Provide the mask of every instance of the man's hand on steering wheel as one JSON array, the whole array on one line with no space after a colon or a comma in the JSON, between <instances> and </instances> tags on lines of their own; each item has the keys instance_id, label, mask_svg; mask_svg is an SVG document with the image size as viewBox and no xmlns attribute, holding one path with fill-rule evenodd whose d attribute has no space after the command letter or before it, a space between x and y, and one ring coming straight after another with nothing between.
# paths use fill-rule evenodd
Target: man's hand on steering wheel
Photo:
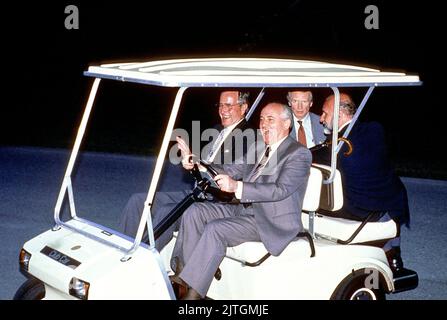
<instances>
[{"instance_id":1,"label":"man's hand on steering wheel","mask_svg":"<svg viewBox=\"0 0 447 320\"><path fill-rule=\"evenodd\" d=\"M187 144L182 138L178 137L176 137L176 142L177 140L179 150L181 151L182 159L182 165L184 169L188 170L192 170L194 166L194 164L192 160L193 156Z\"/></svg>"},{"instance_id":2,"label":"man's hand on steering wheel","mask_svg":"<svg viewBox=\"0 0 447 320\"><path fill-rule=\"evenodd\" d=\"M222 191L233 193L236 192L237 188L237 182L227 175L221 174L219 174L214 177L214 179Z\"/></svg>"}]
</instances>

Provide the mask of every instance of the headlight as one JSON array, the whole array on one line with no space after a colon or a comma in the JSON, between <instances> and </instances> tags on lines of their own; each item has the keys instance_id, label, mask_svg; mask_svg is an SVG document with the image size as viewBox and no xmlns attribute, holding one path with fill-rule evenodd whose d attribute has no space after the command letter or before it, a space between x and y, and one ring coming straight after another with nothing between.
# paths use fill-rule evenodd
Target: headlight
<instances>
[{"instance_id":1,"label":"headlight","mask_svg":"<svg viewBox=\"0 0 447 320\"><path fill-rule=\"evenodd\" d=\"M74 277L71 280L69 287L69 294L80 299L87 300L88 298L88 293L90 284L87 282Z\"/></svg>"},{"instance_id":2,"label":"headlight","mask_svg":"<svg viewBox=\"0 0 447 320\"><path fill-rule=\"evenodd\" d=\"M19 256L19 260L20 270L23 271L28 272L31 255L30 253L23 249L21 249Z\"/></svg>"}]
</instances>

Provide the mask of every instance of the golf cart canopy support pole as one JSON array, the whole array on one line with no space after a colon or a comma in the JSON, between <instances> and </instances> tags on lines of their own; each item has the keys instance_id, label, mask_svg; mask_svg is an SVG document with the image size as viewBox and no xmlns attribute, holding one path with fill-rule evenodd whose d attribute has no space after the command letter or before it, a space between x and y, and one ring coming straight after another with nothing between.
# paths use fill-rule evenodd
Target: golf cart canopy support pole
<instances>
[{"instance_id":1,"label":"golf cart canopy support pole","mask_svg":"<svg viewBox=\"0 0 447 320\"><path fill-rule=\"evenodd\" d=\"M358 119L371 94L375 87L374 86L370 86L361 103L357 109L352 119L352 120L345 131L343 135L343 138L347 138L347 137L352 129L352 128ZM340 141L336 149L337 155L340 150L344 142Z\"/></svg>"},{"instance_id":2,"label":"golf cart canopy support pole","mask_svg":"<svg viewBox=\"0 0 447 320\"><path fill-rule=\"evenodd\" d=\"M73 149L70 157L56 204L54 214L55 225L52 230L58 230L61 226L104 244L118 249L125 253L128 249L109 241L96 236L88 232L60 220L60 213L66 192L68 193L71 215L73 219L85 224L108 231L109 229L92 222L88 220L77 217L75 210L72 186L71 183L71 177L76 159L82 142L91 112L95 98L100 82L101 78L96 78L93 83L83 116L80 124L78 130Z\"/></svg>"},{"instance_id":3,"label":"golf cart canopy support pole","mask_svg":"<svg viewBox=\"0 0 447 320\"><path fill-rule=\"evenodd\" d=\"M144 228L147 223L147 229L150 248L154 248L155 244L151 215L151 210L153 201L167 152L169 143L170 142L175 122L177 117L183 94L188 87L180 87L177 93L162 143L150 184L148 194L144 205L144 209L142 214L137 232L133 246L130 248L123 260L126 260L133 254L140 244L144 233Z\"/></svg>"},{"instance_id":4,"label":"golf cart canopy support pole","mask_svg":"<svg viewBox=\"0 0 447 320\"><path fill-rule=\"evenodd\" d=\"M332 135L331 154L331 173L328 179L324 180L322 184L328 184L332 183L335 176L336 169L337 165L337 156L341 149L343 145L344 141L342 140L338 141L338 124L340 105L340 95L339 91L337 87L331 87L334 93L334 102L333 125ZM344 133L342 137L347 138L349 134L359 117L371 94L375 87L374 86L370 86L362 101L360 105L357 109L352 119Z\"/></svg>"},{"instance_id":5,"label":"golf cart canopy support pole","mask_svg":"<svg viewBox=\"0 0 447 320\"><path fill-rule=\"evenodd\" d=\"M323 184L331 184L335 176L337 163L337 154L336 150L338 138L338 129L339 111L340 95L339 91L337 87L331 87L334 93L334 103L332 132L331 155L331 173L328 179L323 180Z\"/></svg>"},{"instance_id":6,"label":"golf cart canopy support pole","mask_svg":"<svg viewBox=\"0 0 447 320\"><path fill-rule=\"evenodd\" d=\"M258 105L262 99L265 94L265 88L264 86L258 95L256 99L250 108L245 118L246 118L247 122L249 120L256 109Z\"/></svg>"},{"instance_id":7,"label":"golf cart canopy support pole","mask_svg":"<svg viewBox=\"0 0 447 320\"><path fill-rule=\"evenodd\" d=\"M101 79L99 78L95 78L87 103L77 134L74 145L64 177L63 181L58 197L55 208L54 217L55 222L57 227L63 223L60 219L60 213L64 197L68 187L69 193L70 209L72 217L76 217L75 207L74 206L73 194L71 184L71 175L73 170L74 164L78 154L88 121L93 105L95 98Z\"/></svg>"}]
</instances>

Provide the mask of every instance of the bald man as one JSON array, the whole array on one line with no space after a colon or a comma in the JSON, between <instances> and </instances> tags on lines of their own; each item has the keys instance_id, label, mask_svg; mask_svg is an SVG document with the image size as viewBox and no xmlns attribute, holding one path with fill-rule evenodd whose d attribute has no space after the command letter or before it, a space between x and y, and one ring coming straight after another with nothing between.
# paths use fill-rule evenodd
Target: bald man
<instances>
[{"instance_id":1,"label":"bald man","mask_svg":"<svg viewBox=\"0 0 447 320\"><path fill-rule=\"evenodd\" d=\"M388 158L383 127L378 122L363 122L357 121L353 127L347 138L351 141L353 148L352 154L348 156L343 155L348 150L345 143L338 154L337 165L341 175L343 187L343 207L336 215L350 219L363 221L372 211L377 213L370 221L386 221L392 219L396 222L400 231L400 225L409 223L410 219L407 192L400 178L396 175ZM340 93L340 107L338 124L339 136L342 136L352 120L356 110L356 106L351 97L344 93ZM400 236L398 230L398 236L385 244L384 248L390 261L390 265L395 271L404 267L400 255ZM334 95L330 95L325 101L322 110L321 121L328 130L332 131L334 114ZM314 162L326 164L330 164L330 148L323 148L313 152Z\"/></svg>"},{"instance_id":2,"label":"bald man","mask_svg":"<svg viewBox=\"0 0 447 320\"><path fill-rule=\"evenodd\" d=\"M227 247L232 247L248 241L261 241L269 252L275 256L280 254L302 229L301 210L311 166L311 154L309 150L288 136L292 122L292 116L289 108L285 104L271 103L262 108L259 126L265 146L258 162L248 164L215 166L220 173L215 179L221 190L235 193L241 204L203 203L195 203L184 212L175 246L173 251L171 263L174 270L183 269L176 275L188 285L189 289L184 299L199 299L205 297L215 273L224 257ZM184 157L188 157L189 149L179 140L179 147ZM189 170L193 164L183 161L184 168ZM248 158L257 151L251 148L247 154ZM178 264L185 266L179 268Z\"/></svg>"}]
</instances>

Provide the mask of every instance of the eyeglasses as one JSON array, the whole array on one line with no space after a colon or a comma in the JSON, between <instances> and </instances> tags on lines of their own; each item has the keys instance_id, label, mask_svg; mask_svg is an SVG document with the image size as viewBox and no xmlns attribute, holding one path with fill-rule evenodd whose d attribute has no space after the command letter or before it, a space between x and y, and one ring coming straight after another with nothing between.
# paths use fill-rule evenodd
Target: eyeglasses
<instances>
[{"instance_id":1,"label":"eyeglasses","mask_svg":"<svg viewBox=\"0 0 447 320\"><path fill-rule=\"evenodd\" d=\"M219 108L223 108L225 107L229 109L231 109L235 106L239 106L242 104L240 103L231 104L229 103L216 103L215 106Z\"/></svg>"}]
</instances>

